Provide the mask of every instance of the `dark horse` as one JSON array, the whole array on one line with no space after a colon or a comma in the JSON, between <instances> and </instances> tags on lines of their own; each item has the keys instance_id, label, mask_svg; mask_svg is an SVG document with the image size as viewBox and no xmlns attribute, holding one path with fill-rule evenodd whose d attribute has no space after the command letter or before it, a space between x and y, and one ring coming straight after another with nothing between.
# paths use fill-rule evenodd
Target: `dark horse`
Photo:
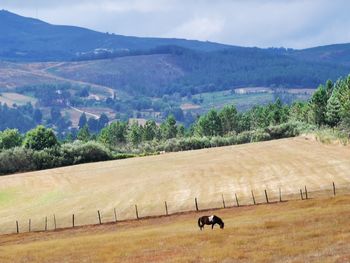
<instances>
[{"instance_id":1,"label":"dark horse","mask_svg":"<svg viewBox=\"0 0 350 263\"><path fill-rule=\"evenodd\" d=\"M200 228L201 231L203 227L204 229L204 225L212 225L212 230L215 224L221 225L220 226L220 228L223 229L224 227L224 223L221 218L220 218L215 215L210 215L212 216L203 216L198 219L198 225Z\"/></svg>"}]
</instances>

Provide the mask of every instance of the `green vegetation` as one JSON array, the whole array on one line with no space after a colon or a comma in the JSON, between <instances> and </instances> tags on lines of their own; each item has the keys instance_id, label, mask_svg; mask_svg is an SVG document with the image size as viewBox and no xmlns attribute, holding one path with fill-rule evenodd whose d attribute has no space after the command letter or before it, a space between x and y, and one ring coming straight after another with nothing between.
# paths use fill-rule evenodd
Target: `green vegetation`
<instances>
[{"instance_id":1,"label":"green vegetation","mask_svg":"<svg viewBox=\"0 0 350 263\"><path fill-rule=\"evenodd\" d=\"M274 103L254 107L248 111L242 112L238 111L234 105L226 106L221 110L211 109L208 113L198 116L197 120L187 129L171 115L159 125L153 120L149 120L143 125L136 122L128 122L118 121L108 124L108 118L104 116L94 122L100 129L91 130L91 119L87 120L86 115L82 114L79 122L80 128L75 134L70 133L59 142L52 129L39 126L26 133L24 137L16 130L6 130L0 133L0 173L2 174L63 166L81 163L131 157L139 155L155 154L161 151L177 151L197 149L253 142L296 136L302 132L317 131L319 140L327 142L334 136L340 139L342 143L346 143L350 129L350 74L347 78L339 79L335 84L328 80L326 85L321 85L308 102L296 102L291 105L283 104L278 97ZM332 135L328 132L319 132L328 129L332 129Z\"/></svg>"}]
</instances>

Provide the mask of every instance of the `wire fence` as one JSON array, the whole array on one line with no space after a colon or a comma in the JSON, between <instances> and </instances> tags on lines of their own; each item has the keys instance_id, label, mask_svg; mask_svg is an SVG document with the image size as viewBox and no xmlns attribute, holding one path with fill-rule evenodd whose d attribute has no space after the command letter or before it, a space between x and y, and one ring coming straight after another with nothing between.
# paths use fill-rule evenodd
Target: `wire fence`
<instances>
[{"instance_id":1,"label":"wire fence","mask_svg":"<svg viewBox=\"0 0 350 263\"><path fill-rule=\"evenodd\" d=\"M350 194L350 185L342 184L337 186L335 182L330 182L330 184L317 189L314 187L309 189L306 184L299 187L301 188L291 191L290 189L286 191L282 188L275 189L251 190L249 194L242 195L238 192L224 193L217 193L217 198L211 201L201 202L201 199L197 197L188 200L179 206L178 204L172 206L173 202L164 201L164 203L145 204L137 203L124 210L119 215L117 207L101 210L90 211L83 210L79 212L67 214L54 214L42 216L37 216L32 218L15 220L15 222L1 222L0 234L8 234L43 231L53 231L63 229L80 227L90 225L99 225L115 223L132 220L139 220L145 218L149 218L163 216L169 216L176 214L187 212L203 212L209 210L231 208L235 207L238 209L241 207L256 205L267 204L265 205L294 200L304 200L315 199L325 197L333 197L337 195Z\"/></svg>"}]
</instances>

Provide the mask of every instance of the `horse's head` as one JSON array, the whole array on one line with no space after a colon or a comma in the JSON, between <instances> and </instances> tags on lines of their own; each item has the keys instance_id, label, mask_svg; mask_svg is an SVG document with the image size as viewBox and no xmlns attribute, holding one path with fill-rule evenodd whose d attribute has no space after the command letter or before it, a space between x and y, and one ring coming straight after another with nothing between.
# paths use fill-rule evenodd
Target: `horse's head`
<instances>
[{"instance_id":1,"label":"horse's head","mask_svg":"<svg viewBox=\"0 0 350 263\"><path fill-rule=\"evenodd\" d=\"M220 225L220 228L223 229L224 229L224 222L222 221Z\"/></svg>"}]
</instances>

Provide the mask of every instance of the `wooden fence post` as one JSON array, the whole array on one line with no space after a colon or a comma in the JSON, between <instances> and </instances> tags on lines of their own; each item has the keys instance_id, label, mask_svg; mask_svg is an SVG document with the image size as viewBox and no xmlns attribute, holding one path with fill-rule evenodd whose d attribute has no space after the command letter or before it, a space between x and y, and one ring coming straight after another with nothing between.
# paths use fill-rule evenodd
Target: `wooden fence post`
<instances>
[{"instance_id":1,"label":"wooden fence post","mask_svg":"<svg viewBox=\"0 0 350 263\"><path fill-rule=\"evenodd\" d=\"M76 215L72 214L72 226L74 229L75 225L75 216Z\"/></svg>"},{"instance_id":2,"label":"wooden fence post","mask_svg":"<svg viewBox=\"0 0 350 263\"><path fill-rule=\"evenodd\" d=\"M31 232L31 219L29 219L28 226L28 232Z\"/></svg>"},{"instance_id":3,"label":"wooden fence post","mask_svg":"<svg viewBox=\"0 0 350 263\"><path fill-rule=\"evenodd\" d=\"M238 198L236 193L235 192L235 196L237 207L241 206L239 204Z\"/></svg>"},{"instance_id":4,"label":"wooden fence post","mask_svg":"<svg viewBox=\"0 0 350 263\"><path fill-rule=\"evenodd\" d=\"M165 203L165 207L166 215L168 215L168 208L166 200L164 203Z\"/></svg>"},{"instance_id":5,"label":"wooden fence post","mask_svg":"<svg viewBox=\"0 0 350 263\"><path fill-rule=\"evenodd\" d=\"M135 205L136 217L138 220L139 218L139 217L137 205Z\"/></svg>"},{"instance_id":6,"label":"wooden fence post","mask_svg":"<svg viewBox=\"0 0 350 263\"><path fill-rule=\"evenodd\" d=\"M223 194L222 195L223 208L226 208L225 202Z\"/></svg>"},{"instance_id":7,"label":"wooden fence post","mask_svg":"<svg viewBox=\"0 0 350 263\"><path fill-rule=\"evenodd\" d=\"M306 185L305 187L305 196L307 200L308 198L308 193Z\"/></svg>"},{"instance_id":8,"label":"wooden fence post","mask_svg":"<svg viewBox=\"0 0 350 263\"><path fill-rule=\"evenodd\" d=\"M98 213L99 224L102 224L100 211L98 209L97 213Z\"/></svg>"},{"instance_id":9,"label":"wooden fence post","mask_svg":"<svg viewBox=\"0 0 350 263\"><path fill-rule=\"evenodd\" d=\"M17 219L16 221L16 227L17 235L19 232L19 225Z\"/></svg>"},{"instance_id":10,"label":"wooden fence post","mask_svg":"<svg viewBox=\"0 0 350 263\"><path fill-rule=\"evenodd\" d=\"M251 191L252 197L254 205L256 205L256 202L255 197L252 189Z\"/></svg>"},{"instance_id":11,"label":"wooden fence post","mask_svg":"<svg viewBox=\"0 0 350 263\"><path fill-rule=\"evenodd\" d=\"M117 222L117 220L116 209L114 207L114 212L115 222Z\"/></svg>"},{"instance_id":12,"label":"wooden fence post","mask_svg":"<svg viewBox=\"0 0 350 263\"><path fill-rule=\"evenodd\" d=\"M336 189L334 181L332 184L333 184L333 195L336 196Z\"/></svg>"},{"instance_id":13,"label":"wooden fence post","mask_svg":"<svg viewBox=\"0 0 350 263\"><path fill-rule=\"evenodd\" d=\"M304 200L302 190L300 188L300 192L301 200Z\"/></svg>"},{"instance_id":14,"label":"wooden fence post","mask_svg":"<svg viewBox=\"0 0 350 263\"><path fill-rule=\"evenodd\" d=\"M54 225L54 230L56 230L57 229L56 220L55 214L53 215Z\"/></svg>"},{"instance_id":15,"label":"wooden fence post","mask_svg":"<svg viewBox=\"0 0 350 263\"><path fill-rule=\"evenodd\" d=\"M197 198L195 198L195 203L196 211L199 211L198 206Z\"/></svg>"},{"instance_id":16,"label":"wooden fence post","mask_svg":"<svg viewBox=\"0 0 350 263\"><path fill-rule=\"evenodd\" d=\"M279 201L282 202L282 199L281 188L279 188Z\"/></svg>"},{"instance_id":17,"label":"wooden fence post","mask_svg":"<svg viewBox=\"0 0 350 263\"><path fill-rule=\"evenodd\" d=\"M45 218L45 231L47 231L47 215Z\"/></svg>"},{"instance_id":18,"label":"wooden fence post","mask_svg":"<svg viewBox=\"0 0 350 263\"><path fill-rule=\"evenodd\" d=\"M267 190L265 188L265 192L266 202L269 203L268 195L267 194Z\"/></svg>"}]
</instances>

